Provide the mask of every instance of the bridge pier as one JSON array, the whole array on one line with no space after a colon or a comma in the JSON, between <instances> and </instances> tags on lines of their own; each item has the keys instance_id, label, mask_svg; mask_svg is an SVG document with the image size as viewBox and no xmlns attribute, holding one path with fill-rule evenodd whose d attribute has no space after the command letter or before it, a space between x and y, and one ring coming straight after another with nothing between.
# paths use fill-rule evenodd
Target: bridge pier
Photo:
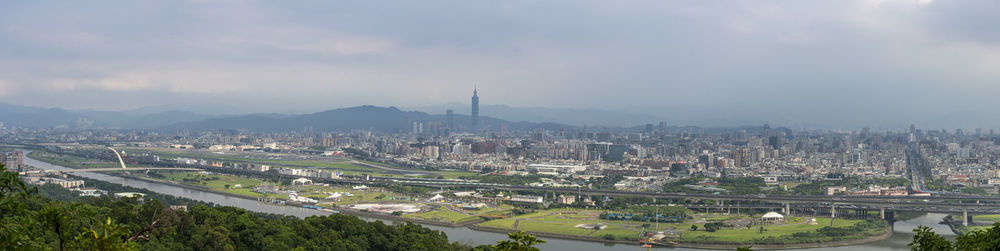
<instances>
[{"instance_id":1,"label":"bridge pier","mask_svg":"<svg viewBox=\"0 0 1000 251\"><path fill-rule=\"evenodd\" d=\"M835 218L836 216L836 208L834 203L831 203L831 218Z\"/></svg>"},{"instance_id":2,"label":"bridge pier","mask_svg":"<svg viewBox=\"0 0 1000 251\"><path fill-rule=\"evenodd\" d=\"M787 202L785 203L784 204L784 212L786 215L786 217L790 217L792 215L790 205L791 204Z\"/></svg>"},{"instance_id":3,"label":"bridge pier","mask_svg":"<svg viewBox=\"0 0 1000 251\"><path fill-rule=\"evenodd\" d=\"M881 208L880 209L880 215L881 219L885 220L886 218L885 212L885 208L883 207Z\"/></svg>"},{"instance_id":4,"label":"bridge pier","mask_svg":"<svg viewBox=\"0 0 1000 251\"><path fill-rule=\"evenodd\" d=\"M967 209L963 209L963 216L962 221L964 226L968 226L969 224L969 218L968 211Z\"/></svg>"}]
</instances>

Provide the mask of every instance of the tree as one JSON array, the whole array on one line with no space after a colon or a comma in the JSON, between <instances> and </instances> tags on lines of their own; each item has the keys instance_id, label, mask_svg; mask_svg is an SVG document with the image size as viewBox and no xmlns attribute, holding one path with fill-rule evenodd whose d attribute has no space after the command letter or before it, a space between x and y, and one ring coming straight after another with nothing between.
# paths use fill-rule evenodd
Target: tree
<instances>
[{"instance_id":1,"label":"tree","mask_svg":"<svg viewBox=\"0 0 1000 251\"><path fill-rule=\"evenodd\" d=\"M226 184L223 186L227 189L228 189L232 186L230 184Z\"/></svg>"},{"instance_id":2,"label":"tree","mask_svg":"<svg viewBox=\"0 0 1000 251\"><path fill-rule=\"evenodd\" d=\"M764 234L762 233L766 231L766 230L762 225L758 230L759 234Z\"/></svg>"},{"instance_id":3,"label":"tree","mask_svg":"<svg viewBox=\"0 0 1000 251\"><path fill-rule=\"evenodd\" d=\"M752 247L748 246L744 247L739 247L735 250L740 251L753 251Z\"/></svg>"},{"instance_id":4,"label":"tree","mask_svg":"<svg viewBox=\"0 0 1000 251\"><path fill-rule=\"evenodd\" d=\"M936 234L928 226L919 226L913 230L915 233L913 240L909 245L913 251L936 251L953 250L952 243L943 237Z\"/></svg>"},{"instance_id":5,"label":"tree","mask_svg":"<svg viewBox=\"0 0 1000 251\"><path fill-rule=\"evenodd\" d=\"M697 225L691 225L690 229L693 231L697 231L698 227Z\"/></svg>"},{"instance_id":6,"label":"tree","mask_svg":"<svg viewBox=\"0 0 1000 251\"><path fill-rule=\"evenodd\" d=\"M1000 223L994 223L990 228L969 232L961 235L956 238L956 244L955 246L957 250L996 250L1000 249Z\"/></svg>"},{"instance_id":7,"label":"tree","mask_svg":"<svg viewBox=\"0 0 1000 251\"><path fill-rule=\"evenodd\" d=\"M498 244L494 246L496 250L503 251L539 251L539 248L532 246L539 244L545 243L545 240L538 239L534 236L522 231L511 233L507 233L510 240L498 241Z\"/></svg>"}]
</instances>

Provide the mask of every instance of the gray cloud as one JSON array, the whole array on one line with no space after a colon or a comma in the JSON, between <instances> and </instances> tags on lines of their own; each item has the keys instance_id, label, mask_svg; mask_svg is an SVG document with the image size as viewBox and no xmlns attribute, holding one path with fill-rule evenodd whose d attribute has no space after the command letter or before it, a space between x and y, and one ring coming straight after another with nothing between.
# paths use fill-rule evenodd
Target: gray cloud
<instances>
[{"instance_id":1,"label":"gray cloud","mask_svg":"<svg viewBox=\"0 0 1000 251\"><path fill-rule=\"evenodd\" d=\"M364 104L414 106L467 101L470 90L475 84L482 90L483 102L519 106L590 107L650 113L682 121L769 121L793 125L828 125L836 127L899 126L915 122L932 123L936 126L1000 126L994 108L1000 73L1000 31L989 28L998 22L996 1L913 1L504 1L487 3L463 1L305 1L301 2L235 1L116 1L60 3L37 1L9 1L0 3L0 99L10 103L77 108L121 109L174 103L229 104L260 111L309 111Z\"/></svg>"}]
</instances>

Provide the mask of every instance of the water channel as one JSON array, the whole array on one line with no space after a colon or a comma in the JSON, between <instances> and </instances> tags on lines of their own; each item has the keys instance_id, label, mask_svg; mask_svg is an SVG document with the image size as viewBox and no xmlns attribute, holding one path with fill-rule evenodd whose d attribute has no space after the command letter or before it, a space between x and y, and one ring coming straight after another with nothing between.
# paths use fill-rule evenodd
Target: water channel
<instances>
[{"instance_id":1,"label":"water channel","mask_svg":"<svg viewBox=\"0 0 1000 251\"><path fill-rule=\"evenodd\" d=\"M131 187L148 189L159 193L213 203L220 205L237 207L252 211L265 213L289 215L300 217L330 214L324 211L288 206L282 206L264 203L253 200L184 188L165 184L155 183L140 180L89 172L74 172L73 175L104 181ZM937 223L945 216L942 214L930 214L920 217L895 223L895 232L893 236L884 240L859 245L808 249L817 251L824 250L836 250L840 251L857 250L909 250L908 244L913 236L912 229L920 225L924 225L932 227L936 233L947 236L955 236L947 226ZM548 242L539 246L541 250L564 251L603 250L645 250L636 245L608 244L592 242L543 238ZM446 233L450 240L472 245L495 244L497 240L506 239L506 234L476 231L466 228L452 228L426 225L426 227ZM32 166L45 170L65 170L71 168L50 164L26 156L23 164ZM661 248L676 250L700 250L684 248ZM369 218L362 218L368 220L377 220Z\"/></svg>"}]
</instances>

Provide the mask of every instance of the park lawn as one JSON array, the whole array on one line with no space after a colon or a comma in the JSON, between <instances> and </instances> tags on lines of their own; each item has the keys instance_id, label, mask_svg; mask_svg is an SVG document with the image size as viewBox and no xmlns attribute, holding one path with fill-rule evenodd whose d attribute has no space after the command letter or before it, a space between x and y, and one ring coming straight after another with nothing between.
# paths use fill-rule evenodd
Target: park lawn
<instances>
[{"instance_id":1,"label":"park lawn","mask_svg":"<svg viewBox=\"0 0 1000 251\"><path fill-rule=\"evenodd\" d=\"M1000 222L1000 215L999 215L993 214L995 215L973 215L972 217L974 221L983 221ZM961 215L956 218L961 218Z\"/></svg>"},{"instance_id":2,"label":"park lawn","mask_svg":"<svg viewBox=\"0 0 1000 251\"><path fill-rule=\"evenodd\" d=\"M609 225L606 229L595 231L588 236L602 238L607 235L614 236L615 239L634 239L639 237L643 233L638 230L627 229L620 226L613 225Z\"/></svg>"},{"instance_id":3,"label":"park lawn","mask_svg":"<svg viewBox=\"0 0 1000 251\"><path fill-rule=\"evenodd\" d=\"M258 179L244 178L230 175L218 174L204 174L193 172L158 172L159 174L164 176L167 180L183 183L191 183L195 185L205 186L211 188L226 188L225 185L230 185L231 188L238 184L243 188L252 188L260 185L265 182ZM185 178L192 179L196 179L199 181L193 183L184 181ZM213 177L218 179L212 181Z\"/></svg>"},{"instance_id":4,"label":"park lawn","mask_svg":"<svg viewBox=\"0 0 1000 251\"><path fill-rule=\"evenodd\" d=\"M520 220L517 230L562 234L589 236L596 238L604 238L609 235L616 239L637 239L644 230L654 231L672 228L688 228L691 224L671 223L660 223L658 229L654 229L655 223L646 229L641 226L648 222L602 220L595 216L585 214L598 214L607 210L563 209L553 209L517 216L513 219L501 219L489 221L481 224L479 226L509 229L513 229L515 220ZM575 226L581 224L596 224L602 223L608 226L605 230L581 229Z\"/></svg>"},{"instance_id":5,"label":"park lawn","mask_svg":"<svg viewBox=\"0 0 1000 251\"><path fill-rule=\"evenodd\" d=\"M478 218L478 216L472 215L466 215L444 208L446 206L441 206L431 211L420 213L402 215L406 218L415 218L431 220L453 222L462 222L474 220Z\"/></svg>"},{"instance_id":6,"label":"park lawn","mask_svg":"<svg viewBox=\"0 0 1000 251\"><path fill-rule=\"evenodd\" d=\"M540 222L528 220L521 220L518 226L518 230L561 234L578 235L587 235L595 231L592 229L583 229L575 227L577 225L582 223L562 223Z\"/></svg>"},{"instance_id":7,"label":"park lawn","mask_svg":"<svg viewBox=\"0 0 1000 251\"><path fill-rule=\"evenodd\" d=\"M708 232L703 230L695 231L687 231L683 232L681 240L716 240L722 242L744 243L757 239L772 236L776 237L801 232L813 231L826 226L830 226L830 218L816 218L818 224L814 225L804 224L799 224L776 226L765 226L766 232L760 233L756 227L749 229L724 229L713 232ZM860 220L837 219L832 226L839 227L850 226L860 222Z\"/></svg>"},{"instance_id":8,"label":"park lawn","mask_svg":"<svg viewBox=\"0 0 1000 251\"><path fill-rule=\"evenodd\" d=\"M230 188L238 184L243 188L250 188L258 186L263 182L262 180L243 178L228 176L228 178L224 178L219 180L215 180L207 181L207 186L213 188L225 188L226 185L230 185Z\"/></svg>"},{"instance_id":9,"label":"park lawn","mask_svg":"<svg viewBox=\"0 0 1000 251\"><path fill-rule=\"evenodd\" d=\"M380 171L378 169L360 166L349 163L331 162L308 160L285 160L265 159L237 156L215 155L210 155L191 153L174 152L152 151L153 153L176 157L197 158L221 160L246 163L257 163L275 165L288 165L304 167L313 167L360 171Z\"/></svg>"},{"instance_id":10,"label":"park lawn","mask_svg":"<svg viewBox=\"0 0 1000 251\"><path fill-rule=\"evenodd\" d=\"M515 221L514 219L495 219L497 220L492 220L488 221L478 224L479 226L506 229L513 229L513 225Z\"/></svg>"},{"instance_id":11,"label":"park lawn","mask_svg":"<svg viewBox=\"0 0 1000 251\"><path fill-rule=\"evenodd\" d=\"M258 197L264 197L275 198L273 194L264 194L255 192L250 189L244 188L241 188L237 189L216 189L214 190L240 195Z\"/></svg>"},{"instance_id":12,"label":"park lawn","mask_svg":"<svg viewBox=\"0 0 1000 251\"><path fill-rule=\"evenodd\" d=\"M739 219L750 218L749 216L743 215L729 215L727 216L723 215L725 216L704 216L705 220L708 221L727 221ZM698 218L703 216L696 216L693 218Z\"/></svg>"},{"instance_id":13,"label":"park lawn","mask_svg":"<svg viewBox=\"0 0 1000 251\"><path fill-rule=\"evenodd\" d=\"M580 223L594 224L603 221L598 218L600 217L596 217L578 218L584 215L560 215L556 214L558 215L553 215L545 216L537 218L530 219L528 220L551 222Z\"/></svg>"}]
</instances>

